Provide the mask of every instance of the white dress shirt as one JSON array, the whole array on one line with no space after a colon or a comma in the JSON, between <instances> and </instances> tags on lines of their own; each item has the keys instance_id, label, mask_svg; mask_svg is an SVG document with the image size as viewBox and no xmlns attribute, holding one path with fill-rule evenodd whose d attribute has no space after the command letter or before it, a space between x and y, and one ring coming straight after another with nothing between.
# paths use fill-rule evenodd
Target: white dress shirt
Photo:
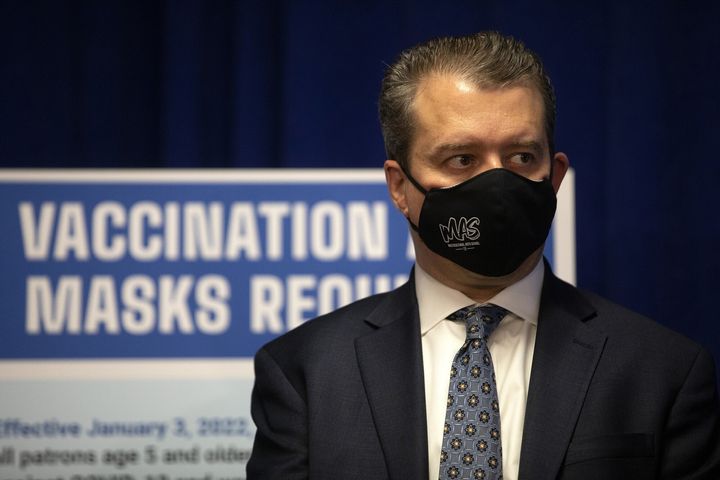
<instances>
[{"instance_id":1,"label":"white dress shirt","mask_svg":"<svg viewBox=\"0 0 720 480\"><path fill-rule=\"evenodd\" d=\"M539 261L530 274L502 291L486 302L501 306L510 312L502 321L489 338L488 343L495 370L500 409L503 476L505 480L517 480L518 474L526 403L536 335L540 297L544 274L543 262ZM428 432L428 451L430 479L438 479L449 382L449 374L454 356L467 338L464 324L445 319L447 316L461 308L478 303L460 292L452 289L436 280L416 264L415 269L415 281L420 317Z\"/></svg>"}]
</instances>

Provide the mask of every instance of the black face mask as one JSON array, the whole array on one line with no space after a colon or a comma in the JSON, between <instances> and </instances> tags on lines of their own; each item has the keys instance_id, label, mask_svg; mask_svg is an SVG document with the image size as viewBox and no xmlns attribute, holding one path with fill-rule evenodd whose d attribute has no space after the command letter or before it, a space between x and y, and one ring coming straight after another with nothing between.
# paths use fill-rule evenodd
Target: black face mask
<instances>
[{"instance_id":1,"label":"black face mask","mask_svg":"<svg viewBox=\"0 0 720 480\"><path fill-rule=\"evenodd\" d=\"M543 244L550 230L556 207L556 196L550 180L534 181L503 168L496 168L482 173L452 187L425 190L409 173L404 172L414 186L425 195L418 226L410 224L430 250L473 272L486 276L494 277L507 275L513 272L536 250Z\"/></svg>"}]
</instances>

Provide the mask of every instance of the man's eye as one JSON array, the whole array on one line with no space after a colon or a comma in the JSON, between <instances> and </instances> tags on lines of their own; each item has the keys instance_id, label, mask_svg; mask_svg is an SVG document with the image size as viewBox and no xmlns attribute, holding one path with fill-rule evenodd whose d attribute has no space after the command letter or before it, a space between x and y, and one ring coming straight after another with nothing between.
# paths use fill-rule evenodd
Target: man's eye
<instances>
[{"instance_id":1,"label":"man's eye","mask_svg":"<svg viewBox=\"0 0 720 480\"><path fill-rule=\"evenodd\" d=\"M457 155L452 157L448 161L449 165L454 168L463 168L469 166L473 163L473 157L469 155Z\"/></svg>"},{"instance_id":2,"label":"man's eye","mask_svg":"<svg viewBox=\"0 0 720 480\"><path fill-rule=\"evenodd\" d=\"M512 155L509 159L510 164L514 166L526 166L531 164L534 160L534 156L529 153L519 153Z\"/></svg>"}]
</instances>

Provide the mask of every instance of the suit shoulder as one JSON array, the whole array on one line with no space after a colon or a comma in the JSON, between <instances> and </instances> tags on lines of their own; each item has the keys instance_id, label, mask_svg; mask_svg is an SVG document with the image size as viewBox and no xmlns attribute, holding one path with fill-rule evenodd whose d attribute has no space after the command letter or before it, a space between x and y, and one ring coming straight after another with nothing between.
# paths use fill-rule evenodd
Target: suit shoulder
<instances>
[{"instance_id":1,"label":"suit shoulder","mask_svg":"<svg viewBox=\"0 0 720 480\"><path fill-rule=\"evenodd\" d=\"M381 316L389 310L407 308L408 295L415 290L406 284L393 291L368 297L311 320L271 341L261 348L255 358L255 372L267 370L269 363L280 370L301 396L307 396L307 383L327 383L332 375L353 371L356 362L355 343L356 339L374 331L377 327L367 321L370 316Z\"/></svg>"},{"instance_id":2,"label":"suit shoulder","mask_svg":"<svg viewBox=\"0 0 720 480\"><path fill-rule=\"evenodd\" d=\"M310 320L290 331L267 343L261 348L277 359L293 357L296 361L300 357L310 355L320 357L325 352L352 347L355 338L373 329L364 321L381 303L388 300L392 301L392 297L404 286L392 291L373 295L356 301L333 311Z\"/></svg>"},{"instance_id":3,"label":"suit shoulder","mask_svg":"<svg viewBox=\"0 0 720 480\"><path fill-rule=\"evenodd\" d=\"M597 314L596 320L602 329L613 336L623 338L628 342L633 344L638 348L644 347L660 350L671 347L676 351L683 351L694 357L703 349L700 344L680 333L671 329L648 317L625 307L592 292L582 290L582 294L596 310Z\"/></svg>"},{"instance_id":4,"label":"suit shoulder","mask_svg":"<svg viewBox=\"0 0 720 480\"><path fill-rule=\"evenodd\" d=\"M609 345L614 352L641 361L657 361L662 357L668 357L667 352L672 350L674 358L684 360L677 363L690 364L705 350L700 344L677 332L637 312L631 310L593 292L579 289L550 274L546 278L543 291L546 304L565 311L576 318L581 318L586 325L607 335Z\"/></svg>"}]
</instances>

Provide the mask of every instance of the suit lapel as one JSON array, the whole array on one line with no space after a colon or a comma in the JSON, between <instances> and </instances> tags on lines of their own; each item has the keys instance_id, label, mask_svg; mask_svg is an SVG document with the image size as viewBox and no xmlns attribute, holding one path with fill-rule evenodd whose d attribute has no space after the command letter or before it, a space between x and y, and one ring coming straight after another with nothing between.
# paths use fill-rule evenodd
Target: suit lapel
<instances>
[{"instance_id":1,"label":"suit lapel","mask_svg":"<svg viewBox=\"0 0 720 480\"><path fill-rule=\"evenodd\" d=\"M593 308L577 290L554 277L549 268L546 268L530 384L527 402L520 463L519 478L537 480L556 478L560 469L591 380L605 343L606 335L584 322L596 315Z\"/></svg>"},{"instance_id":2,"label":"suit lapel","mask_svg":"<svg viewBox=\"0 0 720 480\"><path fill-rule=\"evenodd\" d=\"M371 333L357 339L355 343L357 359L363 383L388 470L391 479L428 478L427 435L422 356L419 321L413 280L389 295L365 320L375 328Z\"/></svg>"}]
</instances>

